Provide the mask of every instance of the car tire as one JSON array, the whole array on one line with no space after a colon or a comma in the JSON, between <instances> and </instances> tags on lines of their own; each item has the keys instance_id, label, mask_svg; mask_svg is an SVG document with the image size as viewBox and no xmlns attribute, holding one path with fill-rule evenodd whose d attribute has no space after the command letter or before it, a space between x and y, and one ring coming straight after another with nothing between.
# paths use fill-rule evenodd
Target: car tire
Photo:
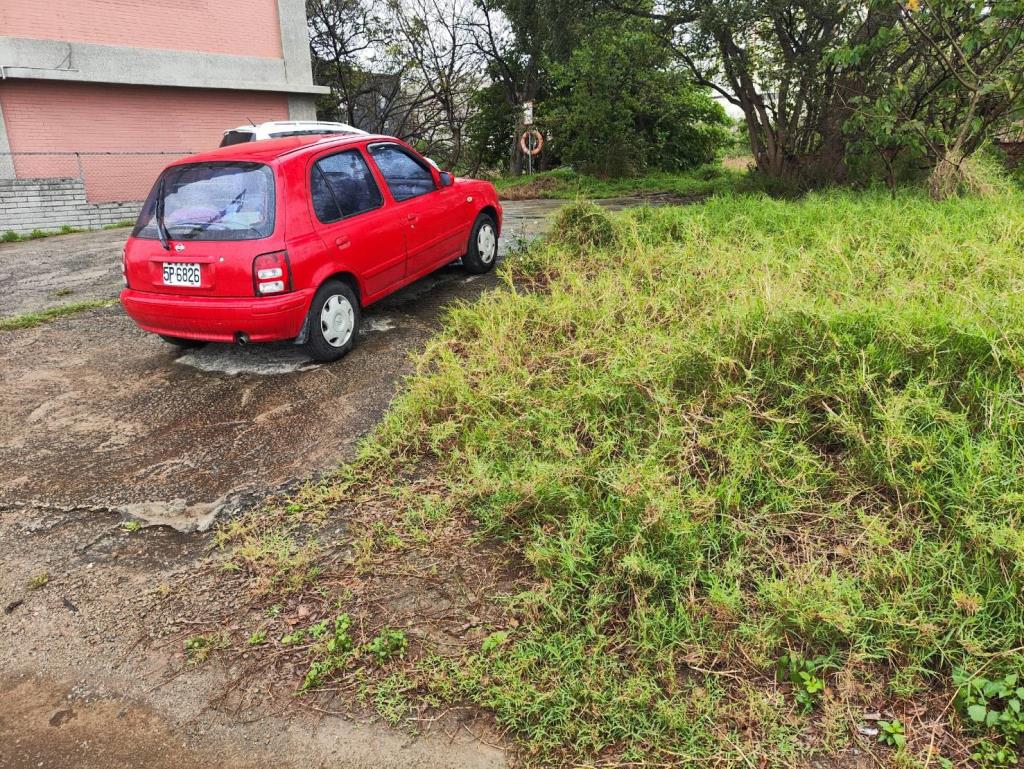
<instances>
[{"instance_id":1,"label":"car tire","mask_svg":"<svg viewBox=\"0 0 1024 769\"><path fill-rule=\"evenodd\" d=\"M474 222L467 248L467 252L462 261L466 270L474 274L482 274L492 270L497 259L498 241L498 235L496 222L489 214L481 213Z\"/></svg>"},{"instance_id":2,"label":"car tire","mask_svg":"<svg viewBox=\"0 0 1024 769\"><path fill-rule=\"evenodd\" d=\"M208 343L201 340L190 339L171 336L160 334L160 338L165 342L181 349L195 349L203 347Z\"/></svg>"},{"instance_id":3,"label":"car tire","mask_svg":"<svg viewBox=\"0 0 1024 769\"><path fill-rule=\"evenodd\" d=\"M342 281L332 280L323 284L316 293L309 309L307 338L303 346L306 353L315 360L322 362L330 362L338 360L350 351L354 346L360 330L361 318L359 303L351 287Z\"/></svg>"}]
</instances>

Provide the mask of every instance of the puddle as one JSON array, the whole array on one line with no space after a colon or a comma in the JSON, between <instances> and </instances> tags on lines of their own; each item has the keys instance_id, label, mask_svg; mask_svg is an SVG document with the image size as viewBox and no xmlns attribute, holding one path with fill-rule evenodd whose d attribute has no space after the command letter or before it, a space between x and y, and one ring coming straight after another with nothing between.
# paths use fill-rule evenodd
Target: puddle
<instances>
[{"instance_id":1,"label":"puddle","mask_svg":"<svg viewBox=\"0 0 1024 769\"><path fill-rule=\"evenodd\" d=\"M181 534L201 533L207 531L219 516L232 516L251 506L263 496L260 490L246 487L234 490L210 502L198 502L190 504L183 498L144 501L120 505L51 504L40 500L25 500L1 507L3 511L19 511L18 519L20 527L26 534L42 534L64 525L69 518L84 514L117 515L123 519L137 521L141 527L167 527Z\"/></svg>"},{"instance_id":2,"label":"puddle","mask_svg":"<svg viewBox=\"0 0 1024 769\"><path fill-rule=\"evenodd\" d=\"M217 373L233 376L243 374L263 376L272 376L293 373L315 368L318 364L313 361L300 349L295 347L268 345L228 345L212 344L203 348L185 353L176 359L176 363L194 368L209 373Z\"/></svg>"},{"instance_id":3,"label":"puddle","mask_svg":"<svg viewBox=\"0 0 1024 769\"><path fill-rule=\"evenodd\" d=\"M181 533L206 532L233 499L228 494L212 502L188 504L186 500L181 498L168 501L147 501L120 506L115 509L129 518L142 521L145 526L167 526Z\"/></svg>"},{"instance_id":4,"label":"puddle","mask_svg":"<svg viewBox=\"0 0 1024 769\"><path fill-rule=\"evenodd\" d=\"M392 318L384 316L383 317L368 319L364 329L368 332L385 332L394 329L396 326L396 322Z\"/></svg>"}]
</instances>

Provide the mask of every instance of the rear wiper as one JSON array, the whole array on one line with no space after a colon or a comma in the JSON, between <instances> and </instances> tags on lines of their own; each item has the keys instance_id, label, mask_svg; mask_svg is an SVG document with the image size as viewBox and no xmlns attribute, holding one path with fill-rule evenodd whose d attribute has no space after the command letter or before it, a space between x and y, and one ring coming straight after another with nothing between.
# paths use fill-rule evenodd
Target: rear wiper
<instances>
[{"instance_id":1,"label":"rear wiper","mask_svg":"<svg viewBox=\"0 0 1024 769\"><path fill-rule=\"evenodd\" d=\"M193 226L193 228L189 233L189 238L198 233L204 232L211 226L217 223L221 223L223 219L228 213L228 209L234 206L235 208L234 214L240 212L244 201L247 190L243 189L238 195L212 218L202 223L187 223L187 226Z\"/></svg>"},{"instance_id":2,"label":"rear wiper","mask_svg":"<svg viewBox=\"0 0 1024 769\"><path fill-rule=\"evenodd\" d=\"M161 244L165 250L170 251L168 234L163 220L164 212L164 199L165 179L162 178L157 193L156 211L155 213L157 233Z\"/></svg>"}]
</instances>

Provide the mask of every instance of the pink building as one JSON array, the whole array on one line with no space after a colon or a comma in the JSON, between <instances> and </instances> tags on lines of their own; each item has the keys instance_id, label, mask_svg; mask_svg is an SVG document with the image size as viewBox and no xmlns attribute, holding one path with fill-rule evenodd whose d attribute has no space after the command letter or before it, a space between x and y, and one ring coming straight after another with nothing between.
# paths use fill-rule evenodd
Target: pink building
<instances>
[{"instance_id":1,"label":"pink building","mask_svg":"<svg viewBox=\"0 0 1024 769\"><path fill-rule=\"evenodd\" d=\"M216 147L224 130L250 122L315 118L315 97L328 90L312 84L304 0L61 0L45 5L36 0L1 0L0 5L0 231L55 228L62 225L93 226L132 217L157 173L174 155Z\"/></svg>"}]
</instances>

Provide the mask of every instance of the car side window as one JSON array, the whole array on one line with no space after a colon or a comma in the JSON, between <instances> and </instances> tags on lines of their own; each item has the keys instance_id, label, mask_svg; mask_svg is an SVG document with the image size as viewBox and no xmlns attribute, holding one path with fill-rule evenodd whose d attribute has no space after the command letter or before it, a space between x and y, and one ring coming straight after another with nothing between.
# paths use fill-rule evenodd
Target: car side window
<instances>
[{"instance_id":1,"label":"car side window","mask_svg":"<svg viewBox=\"0 0 1024 769\"><path fill-rule=\"evenodd\" d=\"M315 213L322 223L331 223L379 207L384 202L381 193L364 159L358 150L349 150L322 158L314 164L311 174L311 194Z\"/></svg>"},{"instance_id":2,"label":"car side window","mask_svg":"<svg viewBox=\"0 0 1024 769\"><path fill-rule=\"evenodd\" d=\"M429 169L400 146L389 143L370 145L370 152L396 201L404 201L436 190L433 175Z\"/></svg>"}]
</instances>

